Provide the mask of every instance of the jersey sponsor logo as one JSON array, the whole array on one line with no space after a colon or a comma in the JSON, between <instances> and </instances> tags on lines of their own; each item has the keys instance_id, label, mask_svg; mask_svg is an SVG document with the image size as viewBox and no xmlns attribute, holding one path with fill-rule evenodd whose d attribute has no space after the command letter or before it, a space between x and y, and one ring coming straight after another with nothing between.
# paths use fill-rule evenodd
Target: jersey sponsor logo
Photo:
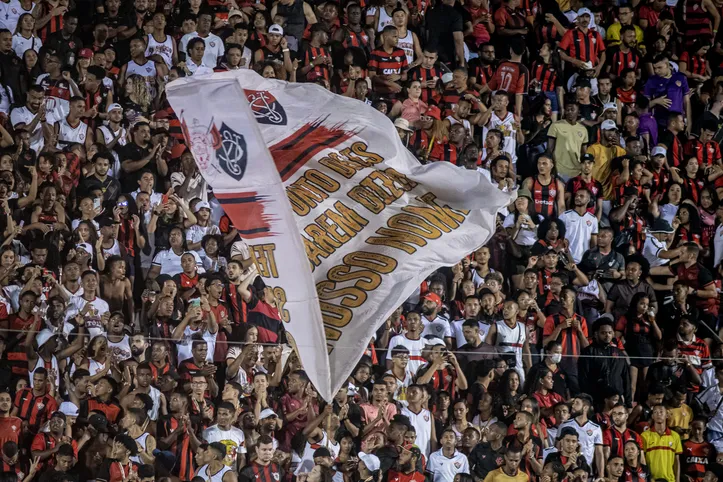
<instances>
[{"instance_id":1,"label":"jersey sponsor logo","mask_svg":"<svg viewBox=\"0 0 723 482\"><path fill-rule=\"evenodd\" d=\"M272 94L266 91L245 90L246 96L251 108L258 123L270 125L287 125L287 117L284 108Z\"/></svg>"}]
</instances>

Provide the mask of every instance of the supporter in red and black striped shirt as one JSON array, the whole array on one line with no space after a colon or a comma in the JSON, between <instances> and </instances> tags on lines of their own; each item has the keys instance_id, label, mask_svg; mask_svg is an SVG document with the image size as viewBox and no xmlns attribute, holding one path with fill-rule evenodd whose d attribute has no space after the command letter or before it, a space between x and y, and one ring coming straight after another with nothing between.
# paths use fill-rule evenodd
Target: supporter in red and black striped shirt
<instances>
[{"instance_id":1,"label":"supporter in red and black striped shirt","mask_svg":"<svg viewBox=\"0 0 723 482\"><path fill-rule=\"evenodd\" d=\"M483 44L480 48L478 57L469 61L468 70L470 86L477 91L481 91L486 84L490 81L496 69L495 52L495 47L491 44Z\"/></svg>"},{"instance_id":2,"label":"supporter in red and black striped shirt","mask_svg":"<svg viewBox=\"0 0 723 482\"><path fill-rule=\"evenodd\" d=\"M706 167L721 163L722 158L719 144L713 138L718 130L717 122L711 120L703 123L699 137L690 139L686 144L684 148L684 154L689 157L693 157L697 159L698 163L701 167Z\"/></svg>"},{"instance_id":3,"label":"supporter in red and black striped shirt","mask_svg":"<svg viewBox=\"0 0 723 482\"><path fill-rule=\"evenodd\" d=\"M402 89L401 82L406 80L408 63L405 52L401 49L397 48L398 38L398 31L396 27L392 25L387 25L382 32L382 43L381 48L372 51L368 65L368 75L372 80L375 91L381 94L385 94L391 97L395 97Z\"/></svg>"},{"instance_id":4,"label":"supporter in red and black striped shirt","mask_svg":"<svg viewBox=\"0 0 723 482\"><path fill-rule=\"evenodd\" d=\"M323 25L316 23L311 28L311 41L301 49L300 54L302 66L299 70L299 75L303 78L310 82L314 82L320 79L330 80L333 69L331 53L327 46L329 38L329 32Z\"/></svg>"},{"instance_id":5,"label":"supporter in red and black striped shirt","mask_svg":"<svg viewBox=\"0 0 723 482\"><path fill-rule=\"evenodd\" d=\"M54 397L48 393L49 389L48 384L48 371L41 367L36 369L33 374L33 386L22 389L15 396L14 405L11 415L18 417L27 423L29 429L32 433L36 433L49 419L52 414L57 410L58 405Z\"/></svg>"},{"instance_id":6,"label":"supporter in red and black striped shirt","mask_svg":"<svg viewBox=\"0 0 723 482\"><path fill-rule=\"evenodd\" d=\"M606 459L612 456L624 457L624 450L626 442L631 440L636 442L639 446L643 446L641 436L627 427L628 412L623 404L619 404L612 408L610 415L612 420L612 424L610 428L604 431L603 436L603 448Z\"/></svg>"},{"instance_id":7,"label":"supporter in red and black striped shirt","mask_svg":"<svg viewBox=\"0 0 723 482\"><path fill-rule=\"evenodd\" d=\"M421 64L410 69L407 76L409 80L418 80L422 85L422 89L421 100L428 105L439 103L441 97L439 89L443 72L436 64L438 57L437 52L432 49L424 49L422 57Z\"/></svg>"},{"instance_id":8,"label":"supporter in red and black striped shirt","mask_svg":"<svg viewBox=\"0 0 723 482\"><path fill-rule=\"evenodd\" d=\"M613 80L621 76L625 69L632 69L638 78L640 75L640 64L642 58L636 48L637 42L635 29L630 25L622 27L620 32L621 36L621 45L611 48L608 53L609 61L607 69L610 75Z\"/></svg>"},{"instance_id":9,"label":"supporter in red and black striped shirt","mask_svg":"<svg viewBox=\"0 0 723 482\"><path fill-rule=\"evenodd\" d=\"M679 72L685 75L688 79L689 84L697 85L711 78L711 68L706 57L711 45L700 40L696 40L691 48L682 52L678 63L679 67Z\"/></svg>"},{"instance_id":10,"label":"supporter in red and black striped shirt","mask_svg":"<svg viewBox=\"0 0 723 482\"><path fill-rule=\"evenodd\" d=\"M681 466L681 474L689 482L703 482L705 473L710 465L714 464L716 452L715 447L710 443L706 441L704 436L708 420L705 418L696 418L690 424L690 438L682 443L683 453L680 460Z\"/></svg>"},{"instance_id":11,"label":"supporter in red and black striped shirt","mask_svg":"<svg viewBox=\"0 0 723 482\"><path fill-rule=\"evenodd\" d=\"M576 68L581 70L586 69L586 63L590 62L595 69L595 77L598 76L606 60L604 42L597 30L588 28L592 17L592 14L588 8L581 8L578 12L576 23L576 28L568 30L563 37L559 45L561 58Z\"/></svg>"}]
</instances>

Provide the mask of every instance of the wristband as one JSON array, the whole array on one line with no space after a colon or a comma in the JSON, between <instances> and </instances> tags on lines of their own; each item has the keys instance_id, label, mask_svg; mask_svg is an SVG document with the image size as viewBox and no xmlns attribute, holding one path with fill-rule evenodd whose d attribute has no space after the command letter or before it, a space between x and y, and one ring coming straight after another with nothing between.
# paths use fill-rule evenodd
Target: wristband
<instances>
[{"instance_id":1,"label":"wristband","mask_svg":"<svg viewBox=\"0 0 723 482\"><path fill-rule=\"evenodd\" d=\"M282 49L282 52L288 52L291 50L288 48L284 49Z\"/></svg>"}]
</instances>

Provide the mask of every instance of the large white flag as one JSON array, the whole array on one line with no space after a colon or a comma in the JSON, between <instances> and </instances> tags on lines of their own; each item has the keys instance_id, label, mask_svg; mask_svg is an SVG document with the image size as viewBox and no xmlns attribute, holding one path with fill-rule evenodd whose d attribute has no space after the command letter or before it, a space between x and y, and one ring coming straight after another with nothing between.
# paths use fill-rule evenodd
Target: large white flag
<instances>
[{"instance_id":1,"label":"large white flag","mask_svg":"<svg viewBox=\"0 0 723 482\"><path fill-rule=\"evenodd\" d=\"M452 265L489 240L495 228L496 211L510 202L510 196L496 188L480 173L443 162L422 165L405 149L389 119L365 103L331 93L314 84L294 84L263 78L249 69L177 80L167 87L169 102L187 127L186 136L202 174L254 253L262 276L285 303L282 311L288 332L293 336L305 369L324 399L330 400L352 371L379 326L436 268Z\"/></svg>"}]
</instances>

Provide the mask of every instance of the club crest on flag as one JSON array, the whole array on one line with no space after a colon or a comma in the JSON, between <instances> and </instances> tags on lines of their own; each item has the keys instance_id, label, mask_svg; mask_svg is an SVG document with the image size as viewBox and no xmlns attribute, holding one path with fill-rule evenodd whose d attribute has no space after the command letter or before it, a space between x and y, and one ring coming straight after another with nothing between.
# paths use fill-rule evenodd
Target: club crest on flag
<instances>
[{"instance_id":1,"label":"club crest on flag","mask_svg":"<svg viewBox=\"0 0 723 482\"><path fill-rule=\"evenodd\" d=\"M193 117L190 128L187 124L181 112L182 123L181 124L182 130L189 142L189 146L200 169L206 169L210 165L214 151L218 149L221 145L221 137L212 119L208 126L202 125L198 119Z\"/></svg>"},{"instance_id":2,"label":"club crest on flag","mask_svg":"<svg viewBox=\"0 0 723 482\"><path fill-rule=\"evenodd\" d=\"M226 174L238 181L242 179L245 173L247 164L247 149L246 142L243 136L239 134L223 123L219 131L220 137L220 143L216 149L216 155L220 166Z\"/></svg>"},{"instance_id":3,"label":"club crest on flag","mask_svg":"<svg viewBox=\"0 0 723 482\"><path fill-rule=\"evenodd\" d=\"M258 123L273 125L287 125L287 118L285 110L273 95L266 91L244 90L253 113Z\"/></svg>"}]
</instances>

